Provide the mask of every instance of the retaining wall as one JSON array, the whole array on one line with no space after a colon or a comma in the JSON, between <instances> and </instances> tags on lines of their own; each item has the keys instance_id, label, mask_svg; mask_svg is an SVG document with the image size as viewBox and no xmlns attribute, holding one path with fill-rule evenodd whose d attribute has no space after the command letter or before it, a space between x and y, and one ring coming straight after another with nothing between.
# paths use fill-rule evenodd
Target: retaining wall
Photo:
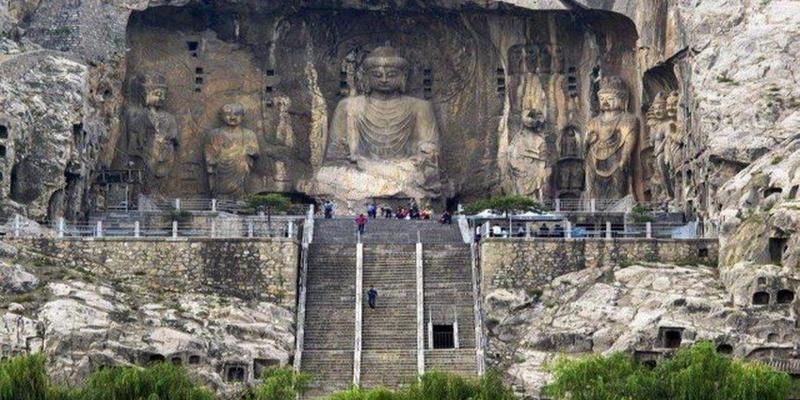
<instances>
[{"instance_id":1,"label":"retaining wall","mask_svg":"<svg viewBox=\"0 0 800 400\"><path fill-rule=\"evenodd\" d=\"M182 292L187 291L207 292L253 300L269 301L294 310L296 303L297 273L299 256L299 245L296 240L279 238L213 239L114 238L74 239L5 239L29 255L41 256L66 267L80 269L111 280L136 279L145 281L148 287L158 290Z\"/></svg>"},{"instance_id":2,"label":"retaining wall","mask_svg":"<svg viewBox=\"0 0 800 400\"><path fill-rule=\"evenodd\" d=\"M703 264L716 266L719 252L718 239L616 239L612 240L594 239L493 239L483 240L480 246L482 284L483 294L495 289L520 289L528 291L539 289L558 276L583 269L608 266L616 267L644 261L683 264Z\"/></svg>"}]
</instances>

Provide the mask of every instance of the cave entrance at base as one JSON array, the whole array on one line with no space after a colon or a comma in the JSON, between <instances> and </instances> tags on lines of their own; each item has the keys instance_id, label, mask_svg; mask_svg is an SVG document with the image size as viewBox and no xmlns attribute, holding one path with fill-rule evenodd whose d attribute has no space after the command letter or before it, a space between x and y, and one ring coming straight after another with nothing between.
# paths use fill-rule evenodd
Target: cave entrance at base
<instances>
[{"instance_id":1,"label":"cave entrance at base","mask_svg":"<svg viewBox=\"0 0 800 400\"><path fill-rule=\"evenodd\" d=\"M451 349L455 348L454 325L433 325L433 349Z\"/></svg>"}]
</instances>

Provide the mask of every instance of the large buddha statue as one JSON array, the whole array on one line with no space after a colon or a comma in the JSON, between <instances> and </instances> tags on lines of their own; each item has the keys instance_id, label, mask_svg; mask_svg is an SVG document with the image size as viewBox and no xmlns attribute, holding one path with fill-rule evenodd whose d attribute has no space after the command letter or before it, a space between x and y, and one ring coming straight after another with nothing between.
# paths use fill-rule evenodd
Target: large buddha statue
<instances>
[{"instance_id":1,"label":"large buddha statue","mask_svg":"<svg viewBox=\"0 0 800 400\"><path fill-rule=\"evenodd\" d=\"M600 114L590 120L587 127L586 152L586 190L588 198L603 199L619 199L632 194L632 158L639 139L639 121L637 116L627 111L629 95L626 85L620 77L612 76L601 79L598 95L600 107Z\"/></svg>"},{"instance_id":2,"label":"large buddha statue","mask_svg":"<svg viewBox=\"0 0 800 400\"><path fill-rule=\"evenodd\" d=\"M356 205L361 200L375 197L412 198L419 200L434 199L441 197L441 185L439 173L439 131L431 102L405 95L408 62L391 47L378 47L365 58L362 65L366 93L341 100L334 113L329 132L330 138L323 166L316 174L313 192Z\"/></svg>"},{"instance_id":3,"label":"large buddha statue","mask_svg":"<svg viewBox=\"0 0 800 400\"><path fill-rule=\"evenodd\" d=\"M216 197L223 198L240 198L246 193L247 179L259 154L259 145L256 133L242 126L245 111L243 105L239 103L231 103L223 106L221 113L225 126L213 130L207 135L204 153L211 194Z\"/></svg>"},{"instance_id":4,"label":"large buddha statue","mask_svg":"<svg viewBox=\"0 0 800 400\"><path fill-rule=\"evenodd\" d=\"M152 185L158 186L169 173L174 164L178 142L178 126L175 116L164 110L168 92L166 80L161 74L147 74L138 77L134 85L134 89L142 103L131 106L127 113L126 122L128 138L129 154L140 159Z\"/></svg>"}]
</instances>

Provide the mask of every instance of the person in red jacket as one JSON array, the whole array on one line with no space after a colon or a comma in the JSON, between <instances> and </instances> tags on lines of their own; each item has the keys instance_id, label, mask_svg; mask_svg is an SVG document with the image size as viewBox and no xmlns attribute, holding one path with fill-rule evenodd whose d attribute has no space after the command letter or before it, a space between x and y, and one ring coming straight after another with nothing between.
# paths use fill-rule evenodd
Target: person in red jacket
<instances>
[{"instance_id":1,"label":"person in red jacket","mask_svg":"<svg viewBox=\"0 0 800 400\"><path fill-rule=\"evenodd\" d=\"M365 226L367 222L367 218L362 212L357 218L356 216L355 222L357 225L359 234L363 235L365 231Z\"/></svg>"}]
</instances>

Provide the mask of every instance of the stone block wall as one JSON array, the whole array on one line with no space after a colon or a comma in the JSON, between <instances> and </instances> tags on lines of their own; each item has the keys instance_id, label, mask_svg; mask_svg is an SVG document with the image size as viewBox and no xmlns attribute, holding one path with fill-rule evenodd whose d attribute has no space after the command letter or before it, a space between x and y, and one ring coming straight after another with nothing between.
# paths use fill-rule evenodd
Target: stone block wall
<instances>
[{"instance_id":1,"label":"stone block wall","mask_svg":"<svg viewBox=\"0 0 800 400\"><path fill-rule=\"evenodd\" d=\"M135 279L145 281L147 287L170 292L195 291L237 297L248 300L261 300L275 303L291 310L295 310L299 251L298 241L272 238L238 239L188 239L166 240L162 238L103 238L99 239L12 239L13 245L32 256L42 256L61 265L86 271L112 280Z\"/></svg>"},{"instance_id":2,"label":"stone block wall","mask_svg":"<svg viewBox=\"0 0 800 400\"><path fill-rule=\"evenodd\" d=\"M495 289L521 290L532 291L539 289L558 276L587 268L626 266L638 262L658 262L688 265L693 264L717 265L719 246L717 239L666 240L662 239L617 239L613 240L591 239L537 239L533 240L519 239L486 239L480 245L482 284L483 294Z\"/></svg>"}]
</instances>

